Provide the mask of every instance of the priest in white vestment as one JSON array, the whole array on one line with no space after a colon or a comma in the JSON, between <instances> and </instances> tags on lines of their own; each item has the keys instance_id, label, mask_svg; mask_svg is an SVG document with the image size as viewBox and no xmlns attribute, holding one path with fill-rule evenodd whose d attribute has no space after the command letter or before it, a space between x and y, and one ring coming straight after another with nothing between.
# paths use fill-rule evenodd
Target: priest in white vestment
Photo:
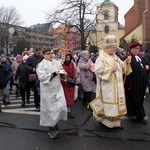
<instances>
[{"instance_id":1,"label":"priest in white vestment","mask_svg":"<svg viewBox=\"0 0 150 150\"><path fill-rule=\"evenodd\" d=\"M61 64L62 63L58 60L55 60L54 57L54 53L51 47L44 47L42 50L42 51L44 58L39 64L36 70L40 84L40 96L41 100L40 107L40 125L49 127L49 131L48 135L52 138L57 138L58 131L58 127L57 124L59 120L67 120L67 110L66 101L63 89L61 83L61 79L65 77L65 73L64 75L60 74Z\"/></svg>"},{"instance_id":2,"label":"priest in white vestment","mask_svg":"<svg viewBox=\"0 0 150 150\"><path fill-rule=\"evenodd\" d=\"M102 104L102 111L98 114L93 113L94 117L97 121L102 123L104 125L109 128L122 128L120 119L122 115L124 115L127 113L126 106L124 88L123 78L123 74L128 74L131 72L131 68L130 63L131 63L131 59L129 56L124 62L120 60L120 58L115 54L117 47L117 38L113 35L108 35L105 39L106 45L104 49L100 52L99 56L96 61L94 69L97 78L96 97L100 97Z\"/></svg>"}]
</instances>

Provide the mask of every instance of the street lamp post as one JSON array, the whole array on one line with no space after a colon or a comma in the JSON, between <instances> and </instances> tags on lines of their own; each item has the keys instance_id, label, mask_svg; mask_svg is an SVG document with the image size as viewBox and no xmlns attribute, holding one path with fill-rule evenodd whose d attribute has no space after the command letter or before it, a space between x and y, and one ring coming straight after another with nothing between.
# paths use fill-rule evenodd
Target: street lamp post
<instances>
[{"instance_id":1,"label":"street lamp post","mask_svg":"<svg viewBox=\"0 0 150 150\"><path fill-rule=\"evenodd\" d=\"M8 34L10 35L7 35L6 40L6 54L8 57L9 53L9 45L11 42L12 36L14 35L15 31L16 30L12 27L11 26L8 30Z\"/></svg>"}]
</instances>

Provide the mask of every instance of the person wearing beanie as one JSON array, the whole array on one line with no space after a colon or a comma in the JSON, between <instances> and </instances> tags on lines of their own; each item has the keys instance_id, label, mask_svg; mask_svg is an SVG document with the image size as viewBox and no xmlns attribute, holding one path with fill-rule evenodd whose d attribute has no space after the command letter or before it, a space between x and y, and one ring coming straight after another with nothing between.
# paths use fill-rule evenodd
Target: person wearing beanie
<instances>
[{"instance_id":1,"label":"person wearing beanie","mask_svg":"<svg viewBox=\"0 0 150 150\"><path fill-rule=\"evenodd\" d=\"M124 89L123 74L127 74L131 73L131 67L130 65L131 61L130 57L123 61L115 54L117 49L117 37L113 35L109 35L105 37L105 46L103 50L102 49L95 63L94 70L97 79L96 96L100 103L99 112L93 111L93 115L96 120L103 125L104 125L109 128L114 128L123 129L123 127L121 124L121 116L126 115L127 112L126 107L125 96Z\"/></svg>"},{"instance_id":2,"label":"person wearing beanie","mask_svg":"<svg viewBox=\"0 0 150 150\"><path fill-rule=\"evenodd\" d=\"M144 98L146 90L148 80L147 77L147 73L146 68L144 64L145 63L142 63L141 59L138 55L140 51L140 46L139 42L134 42L130 44L129 44L131 60L132 73L126 77L125 88L126 95L127 113L128 116L132 116L136 117L137 122L144 124L147 124L146 120L144 120L145 116L144 103Z\"/></svg>"},{"instance_id":3,"label":"person wearing beanie","mask_svg":"<svg viewBox=\"0 0 150 150\"><path fill-rule=\"evenodd\" d=\"M25 64L26 61L28 57L26 54L22 59L22 63L20 63L16 71L14 78L14 83L17 84L18 84L18 88L19 88L22 100L21 107L25 107L25 101L27 101L27 104L30 104L30 99L29 101L30 97L30 92L29 77L29 71L26 69ZM18 82L19 79L19 84ZM26 94L26 98L25 96Z\"/></svg>"},{"instance_id":4,"label":"person wearing beanie","mask_svg":"<svg viewBox=\"0 0 150 150\"><path fill-rule=\"evenodd\" d=\"M8 77L7 88L7 92L6 101L8 105L10 103L9 99L10 93L10 84L13 74L12 68L10 63L9 62L8 60L7 62L7 56L4 54L2 54L1 57L1 63L5 66L8 71Z\"/></svg>"},{"instance_id":5,"label":"person wearing beanie","mask_svg":"<svg viewBox=\"0 0 150 150\"><path fill-rule=\"evenodd\" d=\"M16 73L17 67L18 69L19 64L21 64L22 60L22 56L19 54L17 54L15 58L16 58L14 62L12 63L13 77L13 79ZM19 97L19 93L18 84L15 84L16 88L15 94L17 99Z\"/></svg>"}]
</instances>

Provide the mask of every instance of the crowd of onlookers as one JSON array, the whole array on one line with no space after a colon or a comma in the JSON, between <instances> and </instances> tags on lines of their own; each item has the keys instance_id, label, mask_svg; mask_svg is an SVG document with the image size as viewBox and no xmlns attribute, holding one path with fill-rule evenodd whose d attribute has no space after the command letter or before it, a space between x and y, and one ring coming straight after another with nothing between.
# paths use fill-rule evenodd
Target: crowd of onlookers
<instances>
[{"instance_id":1,"label":"crowd of onlookers","mask_svg":"<svg viewBox=\"0 0 150 150\"><path fill-rule=\"evenodd\" d=\"M13 57L9 57L4 54L3 53L0 57L0 68L2 68L0 71L1 76L0 77L1 80L0 85L1 93L2 97L2 101L5 106L9 105L10 103L9 97L12 93L16 95L16 98L20 96L22 97L22 101L21 106L24 107L25 105L25 100L27 100L27 104L30 104L30 93L34 91L34 101L36 109L39 110L40 108L40 97L39 92L37 86L39 87L38 78L34 81L29 82L29 74L36 74L36 69L37 65L43 58L40 47L35 49L31 48L30 50L26 51L26 50L21 53L23 54L17 54L17 55ZM81 53L75 54L67 53L66 57L70 58L71 62L73 62L75 71L69 71L68 74L74 74L73 77L75 81L76 79L76 86L74 86L73 99L75 101L78 99L82 99L83 105L87 105L94 97L96 81L94 81L94 74L89 68L91 64L95 63L95 62L99 55L100 51L101 50L95 50L95 52L90 54L88 51L81 51ZM150 49L149 47L144 51L146 52L140 52L139 55L142 61L142 63L146 64L150 66ZM124 61L130 53L122 48L118 48L116 52L116 54L120 59ZM58 53L57 54L53 54L55 55L55 59L59 59L60 57ZM150 81L149 79L148 86L150 92ZM65 59L64 68L66 65L66 61ZM149 70L147 70L148 75L149 77ZM73 118L73 114L69 115ZM71 90L70 88L69 91Z\"/></svg>"},{"instance_id":2,"label":"crowd of onlookers","mask_svg":"<svg viewBox=\"0 0 150 150\"><path fill-rule=\"evenodd\" d=\"M0 85L1 95L1 99L4 105L6 106L10 104L10 99L9 101L10 94L15 94L17 99L17 97L21 96L22 100L21 107L24 107L25 105L25 101L27 101L27 104L30 104L30 93L34 91L35 105L36 108L39 109L40 102L39 97L41 97L37 93L35 89L35 81L29 82L29 76L33 71L36 75L35 70L36 66L43 57L41 55L41 49L35 49L34 52L32 47L29 51L23 51L22 54L17 54L17 55L13 57L9 57L4 54L1 54L0 59L0 75L1 73L0 80L1 80Z\"/></svg>"}]
</instances>

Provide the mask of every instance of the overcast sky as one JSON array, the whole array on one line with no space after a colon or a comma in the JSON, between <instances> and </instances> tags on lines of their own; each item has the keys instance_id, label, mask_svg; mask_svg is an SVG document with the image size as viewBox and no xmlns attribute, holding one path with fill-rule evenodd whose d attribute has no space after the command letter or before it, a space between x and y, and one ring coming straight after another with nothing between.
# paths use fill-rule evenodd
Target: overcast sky
<instances>
[{"instance_id":1,"label":"overcast sky","mask_svg":"<svg viewBox=\"0 0 150 150\"><path fill-rule=\"evenodd\" d=\"M48 12L53 9L56 9L57 7L63 0L0 0L0 6L2 6L4 5L5 7L10 6L15 6L17 10L21 17L21 21L25 22L21 25L23 26L30 27L28 26L34 25L38 23L45 23L46 21L45 17L45 13L43 12ZM124 14L133 6L134 0L110 0L113 2L118 6L119 10L119 22L124 25ZM100 3L105 0L95 0L95 1Z\"/></svg>"}]
</instances>

